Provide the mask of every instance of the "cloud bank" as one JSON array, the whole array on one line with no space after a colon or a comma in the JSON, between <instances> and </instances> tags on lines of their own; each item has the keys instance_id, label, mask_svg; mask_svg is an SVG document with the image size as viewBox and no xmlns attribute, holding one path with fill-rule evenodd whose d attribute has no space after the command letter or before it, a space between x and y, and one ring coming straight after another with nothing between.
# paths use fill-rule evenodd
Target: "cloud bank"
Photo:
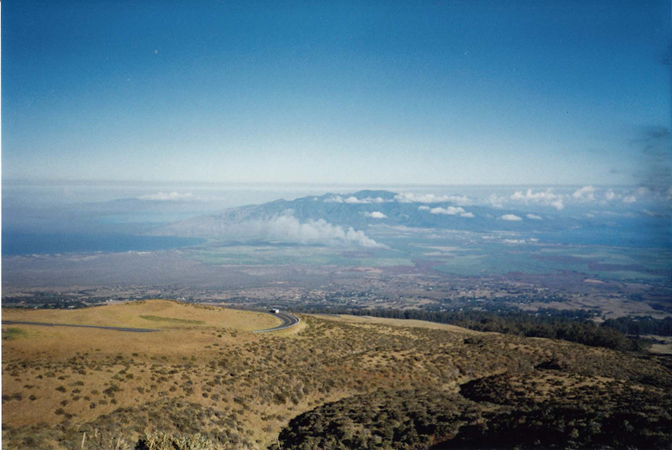
<instances>
[{"instance_id":1,"label":"cloud bank","mask_svg":"<svg viewBox=\"0 0 672 450\"><path fill-rule=\"evenodd\" d=\"M372 212L365 212L362 214L366 217L372 218L375 219L384 219L388 217L383 213L379 211L376 211Z\"/></svg>"},{"instance_id":2,"label":"cloud bank","mask_svg":"<svg viewBox=\"0 0 672 450\"><path fill-rule=\"evenodd\" d=\"M432 208L430 211L431 214L454 215L458 215L461 217L473 218L474 217L473 213L467 212L461 207L448 206L447 208L440 208L442 207Z\"/></svg>"},{"instance_id":3,"label":"cloud bank","mask_svg":"<svg viewBox=\"0 0 672 450\"><path fill-rule=\"evenodd\" d=\"M360 199L354 196L351 196L344 199L341 195L336 195L336 196L328 198L323 201L326 203L335 203L358 204L364 204L383 203L387 201L381 197L373 198L369 197L362 199Z\"/></svg>"},{"instance_id":4,"label":"cloud bank","mask_svg":"<svg viewBox=\"0 0 672 450\"><path fill-rule=\"evenodd\" d=\"M500 217L501 220L510 221L522 221L522 218L513 214L506 214Z\"/></svg>"},{"instance_id":5,"label":"cloud bank","mask_svg":"<svg viewBox=\"0 0 672 450\"><path fill-rule=\"evenodd\" d=\"M301 224L298 219L290 214L283 214L266 220L247 221L227 228L223 234L228 237L237 238L243 237L252 238L262 238L275 241L304 244L320 244L332 246L343 245L354 245L367 248L385 248L385 246L366 236L363 231L355 230L351 227L346 228L329 223L323 219L311 220Z\"/></svg>"},{"instance_id":6,"label":"cloud bank","mask_svg":"<svg viewBox=\"0 0 672 450\"><path fill-rule=\"evenodd\" d=\"M143 195L136 198L140 200L161 201L174 201L195 200L196 198L192 193L186 193L182 194L177 192L166 193L162 192L159 192L155 194Z\"/></svg>"},{"instance_id":7,"label":"cloud bank","mask_svg":"<svg viewBox=\"0 0 672 450\"><path fill-rule=\"evenodd\" d=\"M461 205L469 205L472 203L470 198L466 196L454 195L417 194L410 193L402 193L395 195L394 199L401 203L433 203L452 202Z\"/></svg>"},{"instance_id":8,"label":"cloud bank","mask_svg":"<svg viewBox=\"0 0 672 450\"><path fill-rule=\"evenodd\" d=\"M592 186L585 186L573 192L572 197L580 201L591 201L595 200L595 188Z\"/></svg>"},{"instance_id":9,"label":"cloud bank","mask_svg":"<svg viewBox=\"0 0 672 450\"><path fill-rule=\"evenodd\" d=\"M560 194L555 194L551 188L550 188L545 191L535 192L531 189L529 189L524 193L521 191L516 191L510 198L511 200L521 202L528 204L532 203L555 207L559 211L564 208L563 196Z\"/></svg>"}]
</instances>

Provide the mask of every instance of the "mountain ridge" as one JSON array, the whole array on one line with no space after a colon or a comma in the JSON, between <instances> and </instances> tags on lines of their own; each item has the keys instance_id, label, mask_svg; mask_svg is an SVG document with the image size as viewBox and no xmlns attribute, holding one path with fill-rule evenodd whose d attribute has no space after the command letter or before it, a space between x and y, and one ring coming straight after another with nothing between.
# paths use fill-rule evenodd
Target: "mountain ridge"
<instances>
[{"instance_id":1,"label":"mountain ridge","mask_svg":"<svg viewBox=\"0 0 672 450\"><path fill-rule=\"evenodd\" d=\"M308 196L289 201L283 199L256 205L243 206L229 209L216 213L180 221L155 230L152 234L216 238L237 238L254 234L258 237L267 234L279 237L274 231L277 227L294 228L310 233L310 227L330 227L341 230L346 234L351 230L355 232L364 232L372 226L378 225L481 231L492 229L494 223L499 230L520 230L526 228L521 222L530 222L523 213L510 210L501 210L484 206L470 205L468 201L460 202L454 198L421 196L416 197L383 190L362 190L346 194L328 193L321 196ZM540 220L535 220L535 227L550 228Z\"/></svg>"}]
</instances>

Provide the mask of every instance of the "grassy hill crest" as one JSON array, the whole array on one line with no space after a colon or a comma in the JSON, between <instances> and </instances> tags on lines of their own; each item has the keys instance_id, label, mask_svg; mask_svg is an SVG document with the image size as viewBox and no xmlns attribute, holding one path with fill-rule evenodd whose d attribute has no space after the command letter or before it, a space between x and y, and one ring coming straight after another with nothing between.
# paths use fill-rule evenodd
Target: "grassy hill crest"
<instances>
[{"instance_id":1,"label":"grassy hill crest","mask_svg":"<svg viewBox=\"0 0 672 450\"><path fill-rule=\"evenodd\" d=\"M248 331L259 329L271 328L280 324L280 320L264 314L229 309L220 307L190 304L172 300L154 299L134 302L127 302L74 310L51 310L7 309L3 310L3 320L40 322L62 324L88 325L137 328L181 328L187 326L216 326Z\"/></svg>"}]
</instances>

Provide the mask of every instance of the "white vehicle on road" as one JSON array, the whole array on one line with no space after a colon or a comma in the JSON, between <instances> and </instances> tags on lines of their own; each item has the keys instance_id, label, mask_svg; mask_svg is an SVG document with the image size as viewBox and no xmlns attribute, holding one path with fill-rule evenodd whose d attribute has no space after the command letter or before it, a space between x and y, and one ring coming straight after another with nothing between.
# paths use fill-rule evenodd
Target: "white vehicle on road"
<instances>
[{"instance_id":1,"label":"white vehicle on road","mask_svg":"<svg viewBox=\"0 0 672 450\"><path fill-rule=\"evenodd\" d=\"M280 313L280 310L278 309L270 309L270 311L271 313L276 314Z\"/></svg>"}]
</instances>

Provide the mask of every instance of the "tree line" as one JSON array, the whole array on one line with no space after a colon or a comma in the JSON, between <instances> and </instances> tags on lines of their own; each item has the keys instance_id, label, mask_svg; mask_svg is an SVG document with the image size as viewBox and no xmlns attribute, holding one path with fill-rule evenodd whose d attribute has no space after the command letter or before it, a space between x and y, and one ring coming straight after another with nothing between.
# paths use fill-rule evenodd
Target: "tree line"
<instances>
[{"instance_id":1,"label":"tree line","mask_svg":"<svg viewBox=\"0 0 672 450\"><path fill-rule=\"evenodd\" d=\"M520 311L508 311L496 313L476 310L439 312L437 311L385 309L312 309L304 309L300 312L360 315L387 318L421 320L454 325L478 331L495 332L530 337L537 337L563 340L596 347L603 347L623 351L643 351L647 347L645 342L635 338L630 338L617 328L605 325L601 326L589 320L592 315L585 311L561 311L550 309L541 309L535 313Z\"/></svg>"},{"instance_id":2,"label":"tree line","mask_svg":"<svg viewBox=\"0 0 672 450\"><path fill-rule=\"evenodd\" d=\"M672 317L668 317L661 319L655 319L649 316L644 317L623 317L615 319L609 319L604 322L602 326L613 328L624 334L637 336L642 335L672 336Z\"/></svg>"}]
</instances>

